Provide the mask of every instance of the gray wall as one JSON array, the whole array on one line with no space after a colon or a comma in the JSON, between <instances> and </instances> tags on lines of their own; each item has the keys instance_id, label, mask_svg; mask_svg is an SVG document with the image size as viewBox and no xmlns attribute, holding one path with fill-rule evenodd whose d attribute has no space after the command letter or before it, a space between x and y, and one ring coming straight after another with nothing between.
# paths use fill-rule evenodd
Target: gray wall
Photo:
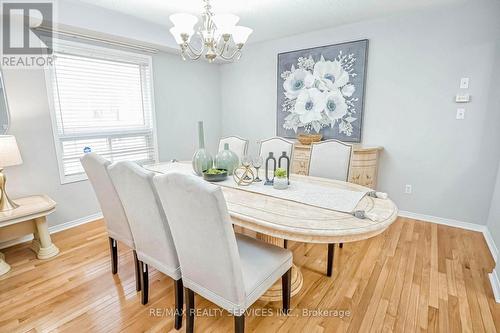
<instances>
[{"instance_id":1,"label":"gray wall","mask_svg":"<svg viewBox=\"0 0 500 333\"><path fill-rule=\"evenodd\" d=\"M496 1L475 1L463 5L364 22L251 45L245 48L240 62L221 66L222 108L222 135L237 134L250 139L255 152L256 140L275 135L277 53L281 52L366 38L370 39L362 143L384 146L379 173L379 189L388 192L402 210L479 224L486 223L499 157L498 152L500 113L489 105L496 48L500 34L500 4ZM469 77L472 103L466 105L466 120L455 120L457 104L453 102L461 77ZM413 195L403 194L405 184L413 184Z\"/></svg>"},{"instance_id":2,"label":"gray wall","mask_svg":"<svg viewBox=\"0 0 500 333\"><path fill-rule=\"evenodd\" d=\"M9 69L4 71L6 88L11 115L11 127L8 133L16 136L24 163L20 166L11 167L6 169L8 180L7 187L11 197L42 193L46 193L58 203L58 208L49 218L50 225L72 221L101 211L88 181L79 182L61 185L58 170L47 97L44 74L42 70L33 69L27 70ZM160 160L167 160L175 157L185 159L190 157L197 144L196 133L196 120L206 120L207 146L215 151L220 131L220 98L217 78L218 72L217 68L204 62L195 64L182 61L178 55L161 53L153 56L155 99L159 150Z\"/></svg>"}]
</instances>

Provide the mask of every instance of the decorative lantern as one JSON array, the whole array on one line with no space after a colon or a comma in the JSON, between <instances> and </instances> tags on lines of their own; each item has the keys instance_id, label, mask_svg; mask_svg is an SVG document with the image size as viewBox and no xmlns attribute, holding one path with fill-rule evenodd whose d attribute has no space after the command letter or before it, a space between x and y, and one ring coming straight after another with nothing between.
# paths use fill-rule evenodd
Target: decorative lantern
<instances>
[{"instance_id":1,"label":"decorative lantern","mask_svg":"<svg viewBox=\"0 0 500 333\"><path fill-rule=\"evenodd\" d=\"M264 184L265 185L273 185L274 179L274 173L277 167L276 158L275 160L274 154L273 152L269 152L269 155L266 160L265 167L265 176L266 180ZM269 178L269 163L273 161L272 178Z\"/></svg>"},{"instance_id":2,"label":"decorative lantern","mask_svg":"<svg viewBox=\"0 0 500 333\"><path fill-rule=\"evenodd\" d=\"M286 151L283 151L281 156L279 157L278 162L278 167L281 168L282 168L282 162L283 160L286 161L286 166L287 176L288 186L290 183L289 179L290 171L290 158L287 156Z\"/></svg>"}]
</instances>

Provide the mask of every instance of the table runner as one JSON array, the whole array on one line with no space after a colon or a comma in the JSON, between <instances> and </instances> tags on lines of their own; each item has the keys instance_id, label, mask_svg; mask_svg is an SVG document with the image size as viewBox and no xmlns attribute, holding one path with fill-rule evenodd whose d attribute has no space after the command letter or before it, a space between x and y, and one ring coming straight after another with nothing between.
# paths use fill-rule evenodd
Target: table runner
<instances>
[{"instance_id":1,"label":"table runner","mask_svg":"<svg viewBox=\"0 0 500 333\"><path fill-rule=\"evenodd\" d=\"M353 213L358 203L369 191L355 191L343 189L295 180L290 182L289 188L282 190L273 189L274 186L264 185L264 182L253 183L248 186L238 186L233 179L231 175L224 181L213 184L249 192L261 194L276 198L295 202L326 209L347 213ZM192 174L192 168L190 164L178 163L169 163L166 164L146 166L147 169L158 172L178 171Z\"/></svg>"}]
</instances>

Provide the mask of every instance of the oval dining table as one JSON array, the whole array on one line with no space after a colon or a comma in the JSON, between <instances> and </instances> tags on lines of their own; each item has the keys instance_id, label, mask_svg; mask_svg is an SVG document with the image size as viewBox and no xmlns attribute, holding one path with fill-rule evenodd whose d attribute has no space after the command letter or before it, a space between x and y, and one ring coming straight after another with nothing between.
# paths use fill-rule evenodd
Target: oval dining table
<instances>
[{"instance_id":1,"label":"oval dining table","mask_svg":"<svg viewBox=\"0 0 500 333\"><path fill-rule=\"evenodd\" d=\"M256 232L257 238L278 246L284 246L284 240L290 240L299 242L335 244L366 240L382 233L396 220L398 213L396 205L389 199L380 199L366 195L358 203L355 210L373 214L379 217L376 222L367 218L361 219L350 214L276 197L250 191L245 187L231 187L221 186L227 204L228 210L234 225ZM354 191L372 191L371 189L352 183L322 178L291 174L290 182L303 182L317 184L322 186ZM190 162L169 162L149 165L144 167L149 170L160 173L175 171L193 173ZM302 287L303 277L299 267L292 265L291 296L296 295ZM277 281L261 298L264 301L281 301L281 282Z\"/></svg>"}]
</instances>

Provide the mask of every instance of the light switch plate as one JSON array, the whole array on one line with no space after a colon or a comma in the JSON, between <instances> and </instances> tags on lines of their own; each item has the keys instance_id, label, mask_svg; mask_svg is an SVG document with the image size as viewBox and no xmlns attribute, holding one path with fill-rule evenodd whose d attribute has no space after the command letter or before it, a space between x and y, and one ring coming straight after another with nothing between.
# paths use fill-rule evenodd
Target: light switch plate
<instances>
[{"instance_id":1,"label":"light switch plate","mask_svg":"<svg viewBox=\"0 0 500 333\"><path fill-rule=\"evenodd\" d=\"M469 78L461 78L460 83L460 88L463 89L468 89L469 87Z\"/></svg>"},{"instance_id":2,"label":"light switch plate","mask_svg":"<svg viewBox=\"0 0 500 333\"><path fill-rule=\"evenodd\" d=\"M457 94L455 99L456 103L466 103L470 102L470 95L468 94Z\"/></svg>"},{"instance_id":3,"label":"light switch plate","mask_svg":"<svg viewBox=\"0 0 500 333\"><path fill-rule=\"evenodd\" d=\"M461 120L465 119L465 109L461 108L459 108L457 109L456 118L457 120Z\"/></svg>"}]
</instances>

